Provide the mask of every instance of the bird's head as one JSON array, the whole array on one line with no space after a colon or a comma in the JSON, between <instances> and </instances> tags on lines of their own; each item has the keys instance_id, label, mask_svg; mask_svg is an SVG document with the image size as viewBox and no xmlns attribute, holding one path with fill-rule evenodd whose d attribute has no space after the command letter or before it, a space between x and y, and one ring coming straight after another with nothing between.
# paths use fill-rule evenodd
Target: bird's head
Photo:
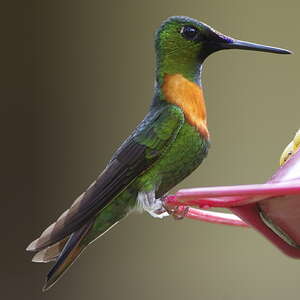
<instances>
[{"instance_id":1,"label":"bird's head","mask_svg":"<svg viewBox=\"0 0 300 300\"><path fill-rule=\"evenodd\" d=\"M283 54L290 54L291 52L287 50L253 43L242 41L229 37L218 32L206 24L188 17L178 16L168 18L162 25L161 25L156 34L156 50L158 55L169 56L175 56L179 58L178 63L184 63L186 59L187 61L192 58L201 63L210 54L223 49L239 49L269 52Z\"/></svg>"}]
</instances>

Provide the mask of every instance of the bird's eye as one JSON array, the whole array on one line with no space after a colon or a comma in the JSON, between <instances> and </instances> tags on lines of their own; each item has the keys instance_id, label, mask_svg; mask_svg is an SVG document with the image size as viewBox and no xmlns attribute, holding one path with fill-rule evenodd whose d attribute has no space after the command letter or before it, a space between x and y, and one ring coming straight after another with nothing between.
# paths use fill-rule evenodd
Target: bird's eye
<instances>
[{"instance_id":1,"label":"bird's eye","mask_svg":"<svg viewBox=\"0 0 300 300\"><path fill-rule=\"evenodd\" d=\"M181 34L185 39L190 40L195 40L198 36L198 31L195 27L191 26L183 26L180 31Z\"/></svg>"}]
</instances>

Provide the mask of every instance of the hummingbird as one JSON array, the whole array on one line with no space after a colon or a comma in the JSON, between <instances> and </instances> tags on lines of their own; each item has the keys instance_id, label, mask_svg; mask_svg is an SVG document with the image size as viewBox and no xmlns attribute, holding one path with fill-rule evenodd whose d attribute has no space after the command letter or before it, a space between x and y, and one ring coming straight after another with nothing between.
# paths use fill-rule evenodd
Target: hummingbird
<instances>
[{"instance_id":1,"label":"hummingbird","mask_svg":"<svg viewBox=\"0 0 300 300\"><path fill-rule=\"evenodd\" d=\"M182 16L173 16L164 21L157 31L155 37L156 65L155 83L153 100L148 113L127 139L122 143L97 179L73 203L70 208L66 211L35 240L28 246L26 250L37 252L33 258L33 262L45 262L56 261L47 276L44 290L49 289L62 275L87 246L119 222L131 212L135 210L145 211L154 217L160 218L177 213L165 207L163 199L167 192L196 169L207 155L210 144L210 136L207 124L207 114L201 81L202 67L205 60L212 53L227 49L241 49L286 54L292 53L287 50L238 40L222 34L206 24L191 18Z\"/></svg>"}]
</instances>

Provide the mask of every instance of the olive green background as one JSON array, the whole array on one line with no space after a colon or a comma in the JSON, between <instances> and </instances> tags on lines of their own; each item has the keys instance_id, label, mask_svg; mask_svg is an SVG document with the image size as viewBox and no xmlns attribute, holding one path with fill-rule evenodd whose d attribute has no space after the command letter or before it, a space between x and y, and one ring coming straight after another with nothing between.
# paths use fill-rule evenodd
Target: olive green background
<instances>
[{"instance_id":1,"label":"olive green background","mask_svg":"<svg viewBox=\"0 0 300 300\"><path fill-rule=\"evenodd\" d=\"M154 64L153 33L165 18L172 15L186 15L204 21L224 33L242 39L292 49L295 55L280 55L233 50L220 52L211 56L206 62L203 78L212 146L208 157L200 168L176 188L187 187L254 183L264 182L278 166L278 160L282 150L300 126L299 112L300 100L299 70L300 64L299 1L216 1L212 0L124 1L53 1L11 1L8 7L2 8L1 31L2 64L4 91L1 102L2 140L2 203L1 216L2 226L0 286L1 299L51 300L56 299L88 300L101 299L203 299L207 300L266 299L298 299L300 292L300 262L285 256L253 230L228 227L187 220L175 221L171 218L158 221L145 214L133 214L89 248L56 286L44 295L40 290L49 265L30 263L31 255L24 250L28 243L68 207L77 195L81 193L105 166L112 153L144 116L152 99Z\"/></svg>"}]
</instances>

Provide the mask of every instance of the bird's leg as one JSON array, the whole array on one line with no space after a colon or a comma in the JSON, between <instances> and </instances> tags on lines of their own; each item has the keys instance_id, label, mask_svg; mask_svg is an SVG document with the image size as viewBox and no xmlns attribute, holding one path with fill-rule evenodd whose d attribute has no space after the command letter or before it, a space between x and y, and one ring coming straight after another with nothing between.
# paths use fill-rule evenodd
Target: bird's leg
<instances>
[{"instance_id":1,"label":"bird's leg","mask_svg":"<svg viewBox=\"0 0 300 300\"><path fill-rule=\"evenodd\" d=\"M180 220L184 218L187 214L189 209L189 207L185 206L170 206L165 203L165 196L161 198L155 198L155 191L146 192L141 190L138 194L137 200L138 204L138 208L142 208L141 209L146 211L152 216L156 218L163 218L170 215L174 217L175 220Z\"/></svg>"},{"instance_id":2,"label":"bird's leg","mask_svg":"<svg viewBox=\"0 0 300 300\"><path fill-rule=\"evenodd\" d=\"M139 192L137 198L138 208L139 208L146 211L152 216L156 218L161 218L161 219L167 216L169 216L169 212L167 211L163 205L163 202L161 198L155 198L155 191L153 190L149 192L141 191Z\"/></svg>"}]
</instances>

